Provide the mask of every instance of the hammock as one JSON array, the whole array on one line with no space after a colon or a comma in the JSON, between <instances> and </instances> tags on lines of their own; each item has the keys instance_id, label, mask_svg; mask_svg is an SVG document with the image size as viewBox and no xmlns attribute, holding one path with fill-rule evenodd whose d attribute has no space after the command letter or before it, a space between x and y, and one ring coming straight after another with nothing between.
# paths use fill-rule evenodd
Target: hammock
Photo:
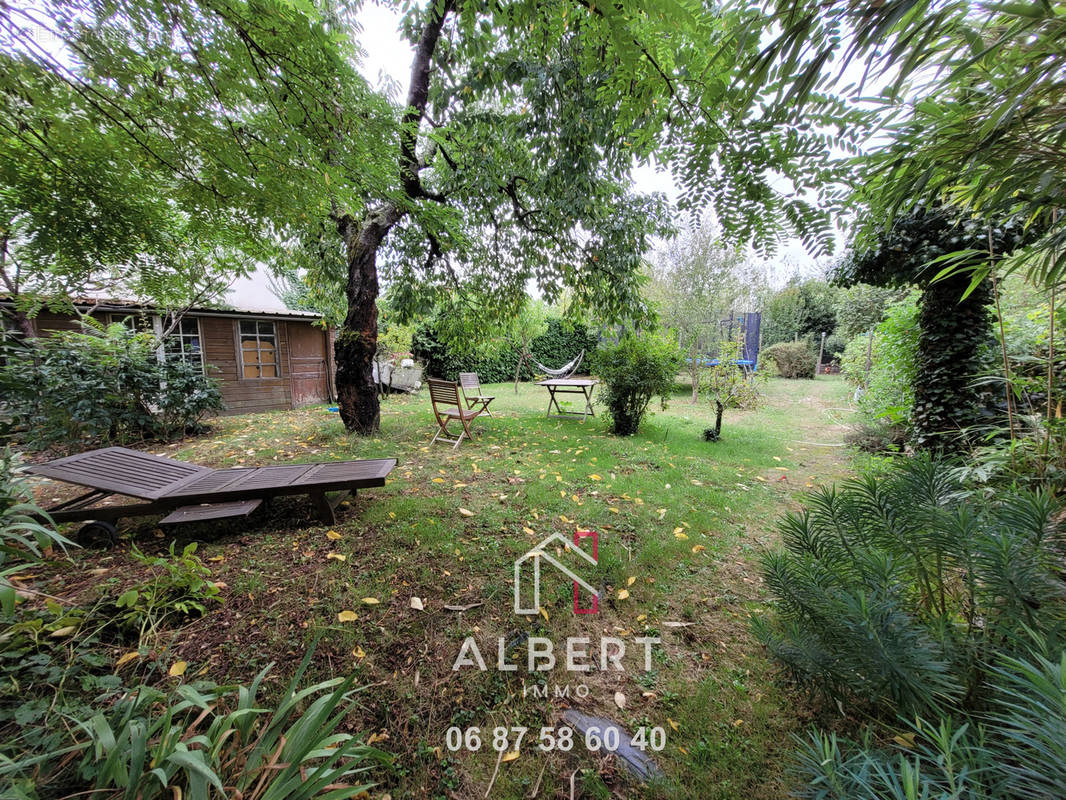
<instances>
[{"instance_id":1,"label":"hammock","mask_svg":"<svg viewBox=\"0 0 1066 800\"><path fill-rule=\"evenodd\" d=\"M582 362L585 351L583 348L577 357L559 369L552 369L547 367L534 359L531 359L541 371L554 378L559 379L564 379L569 377L575 373Z\"/></svg>"}]
</instances>

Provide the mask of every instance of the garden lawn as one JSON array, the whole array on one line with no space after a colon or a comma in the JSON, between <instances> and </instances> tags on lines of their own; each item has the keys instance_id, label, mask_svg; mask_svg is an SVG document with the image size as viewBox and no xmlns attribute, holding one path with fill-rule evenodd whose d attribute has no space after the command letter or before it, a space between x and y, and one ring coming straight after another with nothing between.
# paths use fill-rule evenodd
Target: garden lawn
<instances>
[{"instance_id":1,"label":"garden lawn","mask_svg":"<svg viewBox=\"0 0 1066 800\"><path fill-rule=\"evenodd\" d=\"M491 797L525 798L539 782L538 797L569 796L573 772L578 797L607 797L614 788L627 797L782 799L789 789L783 771L791 733L802 732L810 717L804 700L780 685L778 672L748 631L747 617L761 611L764 595L756 564L758 551L775 541L774 521L806 488L847 475L851 455L841 446L849 391L837 377L811 381L770 380L764 406L751 412L727 411L721 442L705 443L700 432L714 421L711 404L690 405L681 386L668 411L654 413L632 439L610 436L601 415L586 422L545 418L547 391L529 384L487 386L496 417L475 420L476 438L453 451L449 445L428 446L435 428L427 394L391 397L382 404L381 435L366 439L346 435L337 415L321 407L214 420L209 434L151 451L216 467L395 456L400 462L384 488L365 491L341 509L337 525L324 528L304 498L279 499L249 521L160 531L152 520L126 523L123 547L110 553L79 551L40 578L38 589L80 604L121 593L143 570L124 553L130 539L151 553L195 538L225 600L206 616L158 633L139 657L122 664L129 684L139 669L160 676L175 660L189 663L185 675L162 680L246 680L271 661L273 685L283 685L311 643L319 639L311 679L356 672L362 689L358 713L345 723L396 756L392 771L380 772L381 790L395 797L483 798L498 761L489 743L492 727L522 725L532 729L517 758L500 764ZM584 751L539 753L534 740L541 726L559 725L565 706L611 717L632 730L643 725L664 727L667 748L655 756L668 779L645 789L622 781L618 766ZM602 589L599 614L576 617L571 610L572 584L545 568L539 616L518 618L512 609L513 561L553 531L570 538L576 528L599 531L599 562L590 579ZM566 636L617 637L660 636L648 673L637 644L625 659L627 671L596 671L568 679L562 669L529 675L524 666L506 674L495 670L497 637L517 641L521 634L550 637L560 649ZM444 737L449 726L480 726L485 743L477 753L448 751ZM489 669L451 670L464 639L474 635ZM533 685L548 685L549 699L532 696ZM57 491L43 482L37 491L47 500ZM590 688L583 700L572 694L579 682ZM569 683L570 699L550 696ZM115 660L130 648L116 645Z\"/></svg>"}]
</instances>

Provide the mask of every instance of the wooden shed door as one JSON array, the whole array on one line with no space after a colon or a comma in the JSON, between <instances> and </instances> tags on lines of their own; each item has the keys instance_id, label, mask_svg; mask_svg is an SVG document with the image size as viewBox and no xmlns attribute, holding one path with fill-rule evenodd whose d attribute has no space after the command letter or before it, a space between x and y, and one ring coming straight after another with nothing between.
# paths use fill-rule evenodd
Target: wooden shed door
<instances>
[{"instance_id":1,"label":"wooden shed door","mask_svg":"<svg viewBox=\"0 0 1066 800\"><path fill-rule=\"evenodd\" d=\"M325 402L328 398L326 347L326 332L309 324L288 323L291 368L292 400L294 406Z\"/></svg>"}]
</instances>

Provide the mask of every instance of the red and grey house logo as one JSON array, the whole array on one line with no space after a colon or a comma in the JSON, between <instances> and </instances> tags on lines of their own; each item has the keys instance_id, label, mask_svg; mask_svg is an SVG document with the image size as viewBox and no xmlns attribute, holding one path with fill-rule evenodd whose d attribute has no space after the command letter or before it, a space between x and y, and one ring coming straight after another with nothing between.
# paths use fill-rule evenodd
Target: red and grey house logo
<instances>
[{"instance_id":1,"label":"red and grey house logo","mask_svg":"<svg viewBox=\"0 0 1066 800\"><path fill-rule=\"evenodd\" d=\"M598 611L599 591L580 575L579 570L588 573L598 562L598 535L596 531L574 531L573 542L568 541L562 534L554 533L546 538L514 562L514 611L520 615L537 615L540 611L540 586L542 561L552 566L572 581L574 595L573 606L575 614L592 614ZM591 538L591 554L578 543L584 538ZM582 608L581 593L587 596ZM562 559L574 562L569 567Z\"/></svg>"}]
</instances>

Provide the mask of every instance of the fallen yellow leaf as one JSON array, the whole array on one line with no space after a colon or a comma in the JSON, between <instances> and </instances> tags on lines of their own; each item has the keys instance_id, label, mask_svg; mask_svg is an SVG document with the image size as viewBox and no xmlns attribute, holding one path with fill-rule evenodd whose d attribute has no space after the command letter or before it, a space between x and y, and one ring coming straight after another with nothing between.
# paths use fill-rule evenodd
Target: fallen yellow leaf
<instances>
[{"instance_id":1,"label":"fallen yellow leaf","mask_svg":"<svg viewBox=\"0 0 1066 800\"><path fill-rule=\"evenodd\" d=\"M170 676L178 677L184 674L188 666L186 661L180 660L172 664L168 672Z\"/></svg>"},{"instance_id":2,"label":"fallen yellow leaf","mask_svg":"<svg viewBox=\"0 0 1066 800\"><path fill-rule=\"evenodd\" d=\"M637 579L635 576L631 576L627 578L627 584L625 585L630 586L634 584Z\"/></svg>"},{"instance_id":3,"label":"fallen yellow leaf","mask_svg":"<svg viewBox=\"0 0 1066 800\"><path fill-rule=\"evenodd\" d=\"M511 751L502 756L501 761L503 763L507 763L518 759L520 755L520 751Z\"/></svg>"},{"instance_id":4,"label":"fallen yellow leaf","mask_svg":"<svg viewBox=\"0 0 1066 800\"><path fill-rule=\"evenodd\" d=\"M705 550L705 546L697 544L692 547L692 552L695 553L701 552Z\"/></svg>"},{"instance_id":5,"label":"fallen yellow leaf","mask_svg":"<svg viewBox=\"0 0 1066 800\"><path fill-rule=\"evenodd\" d=\"M341 622L350 622L358 620L358 615L354 611L348 610L342 610L338 615L338 620Z\"/></svg>"},{"instance_id":6,"label":"fallen yellow leaf","mask_svg":"<svg viewBox=\"0 0 1066 800\"><path fill-rule=\"evenodd\" d=\"M594 481L598 481L602 480L601 476L597 474L594 473L589 475L589 478Z\"/></svg>"},{"instance_id":7,"label":"fallen yellow leaf","mask_svg":"<svg viewBox=\"0 0 1066 800\"><path fill-rule=\"evenodd\" d=\"M617 600L623 600L628 598L630 594L627 589L620 589L617 594Z\"/></svg>"},{"instance_id":8,"label":"fallen yellow leaf","mask_svg":"<svg viewBox=\"0 0 1066 800\"><path fill-rule=\"evenodd\" d=\"M679 731L679 724L670 718L667 718L667 722L674 731Z\"/></svg>"},{"instance_id":9,"label":"fallen yellow leaf","mask_svg":"<svg viewBox=\"0 0 1066 800\"><path fill-rule=\"evenodd\" d=\"M911 732L905 734L897 735L892 738L894 742L907 749L914 749L915 733Z\"/></svg>"},{"instance_id":10,"label":"fallen yellow leaf","mask_svg":"<svg viewBox=\"0 0 1066 800\"><path fill-rule=\"evenodd\" d=\"M327 538L333 540L337 540L343 537L341 534L334 530L329 530L326 534Z\"/></svg>"},{"instance_id":11,"label":"fallen yellow leaf","mask_svg":"<svg viewBox=\"0 0 1066 800\"><path fill-rule=\"evenodd\" d=\"M366 653L360 646L356 646L358 647L352 651L352 655L358 659L362 659L366 657Z\"/></svg>"},{"instance_id":12,"label":"fallen yellow leaf","mask_svg":"<svg viewBox=\"0 0 1066 800\"><path fill-rule=\"evenodd\" d=\"M459 512L462 516L466 517L470 517L474 516L474 512L468 509L463 507L459 507Z\"/></svg>"},{"instance_id":13,"label":"fallen yellow leaf","mask_svg":"<svg viewBox=\"0 0 1066 800\"><path fill-rule=\"evenodd\" d=\"M346 561L346 556L344 555L333 552L327 553L327 559L334 559L342 562Z\"/></svg>"},{"instance_id":14,"label":"fallen yellow leaf","mask_svg":"<svg viewBox=\"0 0 1066 800\"><path fill-rule=\"evenodd\" d=\"M371 605L375 605L380 603L380 599L373 597L365 597L360 600L364 604Z\"/></svg>"},{"instance_id":15,"label":"fallen yellow leaf","mask_svg":"<svg viewBox=\"0 0 1066 800\"><path fill-rule=\"evenodd\" d=\"M118 659L115 664L116 668L118 668L131 661L140 657L138 651L132 651L125 654Z\"/></svg>"}]
</instances>

